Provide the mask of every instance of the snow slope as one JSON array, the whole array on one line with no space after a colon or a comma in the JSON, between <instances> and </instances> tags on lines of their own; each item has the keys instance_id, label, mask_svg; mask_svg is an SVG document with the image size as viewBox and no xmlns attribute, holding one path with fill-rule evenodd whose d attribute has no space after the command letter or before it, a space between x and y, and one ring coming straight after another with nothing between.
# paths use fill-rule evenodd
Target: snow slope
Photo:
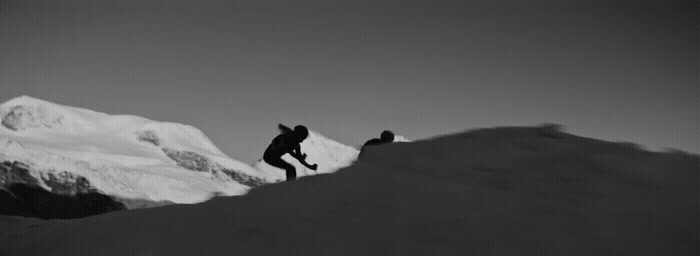
<instances>
[{"instance_id":1,"label":"snow slope","mask_svg":"<svg viewBox=\"0 0 700 256\"><path fill-rule=\"evenodd\" d=\"M180 203L193 203L205 200L213 194L236 195L244 194L250 187L267 183L270 177L246 164L229 158L218 149L201 131L194 127L175 123L159 122L136 116L126 115L110 115L89 110L57 104L26 96L22 96L10 100L0 105L0 161L25 163L44 188L52 189L45 181L47 176L70 173L74 177L85 177L92 187L106 194L131 199L142 199Z\"/></svg>"},{"instance_id":2,"label":"snow slope","mask_svg":"<svg viewBox=\"0 0 700 256\"><path fill-rule=\"evenodd\" d=\"M294 182L278 183L255 188L245 195L236 197L218 197L204 203L192 205L175 205L139 210L120 211L69 221L43 221L28 218L0 216L0 255L304 255L564 255L573 256L596 255L696 255L700 247L700 229L697 219L700 156L676 152L647 152L627 143L613 143L529 127L479 130L409 143L392 143L375 147L353 165L331 174L303 177Z\"/></svg>"}]
</instances>

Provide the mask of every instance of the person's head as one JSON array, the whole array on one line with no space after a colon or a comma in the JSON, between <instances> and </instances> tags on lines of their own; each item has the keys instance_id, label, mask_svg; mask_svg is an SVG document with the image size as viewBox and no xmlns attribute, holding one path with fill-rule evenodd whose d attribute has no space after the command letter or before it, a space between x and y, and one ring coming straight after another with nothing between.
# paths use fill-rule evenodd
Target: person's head
<instances>
[{"instance_id":1,"label":"person's head","mask_svg":"<svg viewBox=\"0 0 700 256\"><path fill-rule=\"evenodd\" d=\"M388 130L386 130L382 132L380 138L383 141L388 142L392 142L394 139L394 133Z\"/></svg>"},{"instance_id":2,"label":"person's head","mask_svg":"<svg viewBox=\"0 0 700 256\"><path fill-rule=\"evenodd\" d=\"M308 134L309 134L308 130L305 126L301 125L296 125L298 126L295 126L293 131L295 140L296 139L300 142L307 138Z\"/></svg>"}]
</instances>

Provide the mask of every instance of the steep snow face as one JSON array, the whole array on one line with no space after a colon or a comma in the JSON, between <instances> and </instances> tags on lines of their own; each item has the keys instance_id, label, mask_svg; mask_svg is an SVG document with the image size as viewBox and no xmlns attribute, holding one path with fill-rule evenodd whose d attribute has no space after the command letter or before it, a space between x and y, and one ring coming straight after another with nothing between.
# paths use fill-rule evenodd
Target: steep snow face
<instances>
[{"instance_id":1,"label":"steep snow face","mask_svg":"<svg viewBox=\"0 0 700 256\"><path fill-rule=\"evenodd\" d=\"M156 201L171 201L177 203L196 203L207 199L213 194L238 195L246 193L249 188L273 181L277 178L226 156L197 128L176 123L158 122L137 116L123 115L110 115L89 110L57 104L21 95L0 105L0 162L21 162L39 184L48 190L75 191L69 184L74 183L72 187L88 186L107 194L129 199L144 199Z\"/></svg>"},{"instance_id":2,"label":"steep snow face","mask_svg":"<svg viewBox=\"0 0 700 256\"><path fill-rule=\"evenodd\" d=\"M300 145L301 151L307 155L306 162L310 164L319 164L316 171L311 170L302 165L300 162L288 154L283 155L282 159L296 167L297 177L312 175L320 173L331 173L341 168L351 165L357 158L359 151L356 149L325 137L317 132L309 130L309 135ZM270 165L261 159L252 165L253 167L263 172L267 175L277 177L278 180L285 180L285 171L276 167Z\"/></svg>"}]
</instances>

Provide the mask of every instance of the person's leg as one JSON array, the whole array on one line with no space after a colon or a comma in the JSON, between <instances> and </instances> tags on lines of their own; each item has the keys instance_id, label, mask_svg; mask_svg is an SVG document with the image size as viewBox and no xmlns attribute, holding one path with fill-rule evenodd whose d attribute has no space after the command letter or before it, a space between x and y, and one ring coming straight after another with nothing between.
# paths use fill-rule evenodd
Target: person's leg
<instances>
[{"instance_id":1,"label":"person's leg","mask_svg":"<svg viewBox=\"0 0 700 256\"><path fill-rule=\"evenodd\" d=\"M286 171L286 175L287 181L295 180L296 178L296 171L294 166L288 163L280 158L265 158L264 160L269 164L276 167L283 169Z\"/></svg>"},{"instance_id":2,"label":"person's leg","mask_svg":"<svg viewBox=\"0 0 700 256\"><path fill-rule=\"evenodd\" d=\"M294 166L288 163L284 162L287 166L285 169L287 178L287 181L291 181L296 179L296 171Z\"/></svg>"}]
</instances>

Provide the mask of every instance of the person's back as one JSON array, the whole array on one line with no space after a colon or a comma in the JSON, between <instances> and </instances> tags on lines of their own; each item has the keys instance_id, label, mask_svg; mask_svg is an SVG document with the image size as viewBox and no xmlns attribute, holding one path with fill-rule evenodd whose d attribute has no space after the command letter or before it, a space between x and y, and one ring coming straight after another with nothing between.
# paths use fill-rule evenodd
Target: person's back
<instances>
[{"instance_id":1,"label":"person's back","mask_svg":"<svg viewBox=\"0 0 700 256\"><path fill-rule=\"evenodd\" d=\"M378 145L386 143L386 142L379 138L374 138L369 140L363 145L363 149L366 146Z\"/></svg>"},{"instance_id":2,"label":"person's back","mask_svg":"<svg viewBox=\"0 0 700 256\"><path fill-rule=\"evenodd\" d=\"M278 135L273 139L271 143L267 148L264 154L264 157L280 157L285 154L289 152L293 143L293 133L283 133Z\"/></svg>"}]
</instances>

